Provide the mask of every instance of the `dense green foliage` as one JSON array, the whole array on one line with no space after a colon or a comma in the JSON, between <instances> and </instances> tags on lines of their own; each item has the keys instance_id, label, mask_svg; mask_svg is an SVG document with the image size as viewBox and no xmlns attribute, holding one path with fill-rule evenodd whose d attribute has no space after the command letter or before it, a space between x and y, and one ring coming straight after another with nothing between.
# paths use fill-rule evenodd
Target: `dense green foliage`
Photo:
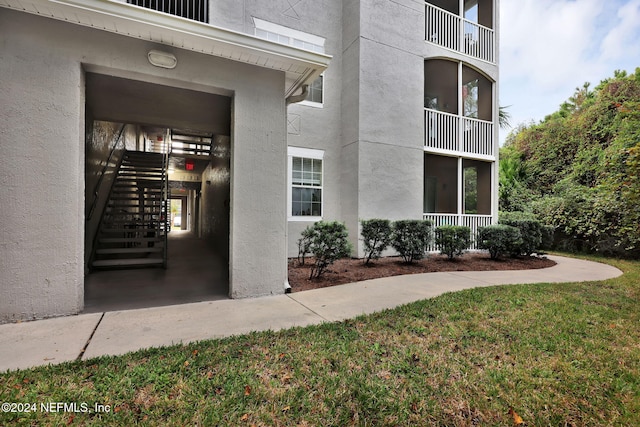
<instances>
[{"instance_id":1,"label":"dense green foliage","mask_svg":"<svg viewBox=\"0 0 640 427\"><path fill-rule=\"evenodd\" d=\"M519 229L521 236L520 245L515 249L515 254L520 255L528 256L534 253L539 253L544 249L549 249L548 239L543 238L547 235L545 232L545 226L532 215L528 215L518 212L507 212L500 215L499 223L508 225Z\"/></svg>"},{"instance_id":2,"label":"dense green foliage","mask_svg":"<svg viewBox=\"0 0 640 427\"><path fill-rule=\"evenodd\" d=\"M640 256L640 82L640 67L631 75L619 71L611 78L604 80L591 91L589 84L575 90L575 94L556 111L537 124L522 125L510 134L500 154L500 208L505 211L522 211L534 213L544 223L551 224L555 229L556 244L565 249L588 250L636 257Z\"/></svg>"},{"instance_id":3,"label":"dense green foliage","mask_svg":"<svg viewBox=\"0 0 640 427\"><path fill-rule=\"evenodd\" d=\"M435 238L436 247L440 250L440 253L447 256L449 260L453 260L457 256L462 255L466 249L468 249L471 244L471 228L464 226L452 226L441 226L436 229Z\"/></svg>"},{"instance_id":4,"label":"dense green foliage","mask_svg":"<svg viewBox=\"0 0 640 427\"><path fill-rule=\"evenodd\" d=\"M517 228L509 225L501 224L496 224L478 228L478 248L488 250L490 254L491 259L497 259L506 254L511 255L518 255L522 242L521 231Z\"/></svg>"},{"instance_id":5,"label":"dense green foliage","mask_svg":"<svg viewBox=\"0 0 640 427\"><path fill-rule=\"evenodd\" d=\"M393 223L392 232L391 245L402 257L405 262L409 263L423 258L432 239L431 226L431 222L427 220L400 220Z\"/></svg>"},{"instance_id":6,"label":"dense green foliage","mask_svg":"<svg viewBox=\"0 0 640 427\"><path fill-rule=\"evenodd\" d=\"M371 259L378 259L384 250L389 246L391 239L391 234L392 230L390 221L385 219L361 220L361 235L363 240L365 264L369 263Z\"/></svg>"}]
</instances>

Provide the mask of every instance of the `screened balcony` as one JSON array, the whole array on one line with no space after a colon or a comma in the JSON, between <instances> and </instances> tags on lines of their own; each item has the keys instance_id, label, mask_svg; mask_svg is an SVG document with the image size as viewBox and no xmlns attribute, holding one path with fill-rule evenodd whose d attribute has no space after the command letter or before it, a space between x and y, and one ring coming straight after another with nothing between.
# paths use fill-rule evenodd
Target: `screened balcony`
<instances>
[{"instance_id":1,"label":"screened balcony","mask_svg":"<svg viewBox=\"0 0 640 427\"><path fill-rule=\"evenodd\" d=\"M424 158L424 173L423 218L431 221L434 227L445 225L457 225L466 226L471 229L472 237L476 235L478 228L489 225L493 222L492 208L493 166L491 162L436 155L425 153ZM478 249L474 242L471 248Z\"/></svg>"},{"instance_id":2,"label":"screened balcony","mask_svg":"<svg viewBox=\"0 0 640 427\"><path fill-rule=\"evenodd\" d=\"M454 155L462 155L487 160L494 160L496 153L493 117L493 83L483 75L473 69L456 62L444 60L425 60L425 89L424 93L425 135L425 151L439 154Z\"/></svg>"},{"instance_id":3,"label":"screened balcony","mask_svg":"<svg viewBox=\"0 0 640 427\"><path fill-rule=\"evenodd\" d=\"M492 63L496 63L496 53L494 23L494 9L493 0L430 0L425 3L425 40L454 51L459 52L484 61Z\"/></svg>"}]
</instances>

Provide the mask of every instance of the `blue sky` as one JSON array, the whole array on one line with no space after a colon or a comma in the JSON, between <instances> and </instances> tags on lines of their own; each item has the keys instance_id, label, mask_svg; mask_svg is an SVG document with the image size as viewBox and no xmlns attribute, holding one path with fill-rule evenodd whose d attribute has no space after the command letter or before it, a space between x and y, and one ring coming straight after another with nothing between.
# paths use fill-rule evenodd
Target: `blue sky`
<instances>
[{"instance_id":1,"label":"blue sky","mask_svg":"<svg viewBox=\"0 0 640 427\"><path fill-rule=\"evenodd\" d=\"M632 72L640 65L640 0L500 0L500 71L499 102L501 106L509 106L507 110L511 115L511 123L514 127L521 123L537 122L554 111L580 87L586 82L590 82L593 89L603 78L611 77L616 69ZM510 130L501 130L500 141L503 142Z\"/></svg>"}]
</instances>

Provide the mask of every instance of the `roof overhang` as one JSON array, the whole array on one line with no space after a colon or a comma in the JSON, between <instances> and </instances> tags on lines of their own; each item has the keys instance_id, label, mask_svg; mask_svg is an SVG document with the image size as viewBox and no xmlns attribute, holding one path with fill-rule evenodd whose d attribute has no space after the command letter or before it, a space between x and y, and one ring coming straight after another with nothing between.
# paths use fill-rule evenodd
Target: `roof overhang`
<instances>
[{"instance_id":1,"label":"roof overhang","mask_svg":"<svg viewBox=\"0 0 640 427\"><path fill-rule=\"evenodd\" d=\"M331 56L268 41L251 35L222 28L114 0L0 0L0 7L4 7L135 38L152 41L161 44L284 72L286 81L284 97L289 97L304 85L312 82L328 67Z\"/></svg>"}]
</instances>

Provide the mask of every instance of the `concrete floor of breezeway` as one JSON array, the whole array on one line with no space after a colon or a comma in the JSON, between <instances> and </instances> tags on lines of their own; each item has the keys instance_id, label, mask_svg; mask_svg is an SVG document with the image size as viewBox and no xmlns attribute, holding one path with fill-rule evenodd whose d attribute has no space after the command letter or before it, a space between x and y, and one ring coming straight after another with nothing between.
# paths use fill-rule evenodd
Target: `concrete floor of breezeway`
<instances>
[{"instance_id":1,"label":"concrete floor of breezeway","mask_svg":"<svg viewBox=\"0 0 640 427\"><path fill-rule=\"evenodd\" d=\"M168 235L168 268L150 268L96 271L85 276L85 305L83 313L92 313L136 309L197 302L228 299L228 263L220 258L204 239L198 239L191 231L173 230Z\"/></svg>"},{"instance_id":2,"label":"concrete floor of breezeway","mask_svg":"<svg viewBox=\"0 0 640 427\"><path fill-rule=\"evenodd\" d=\"M446 292L485 286L528 283L599 281L619 276L623 273L614 267L600 263L555 256L549 256L558 263L554 267L538 270L428 273L384 278L283 295L238 300L222 299L158 307L90 313L73 316L12 324L0 325L0 371L25 368L105 355L118 355L141 349L229 336L264 330L275 330L341 320L386 309L419 300L434 297Z\"/></svg>"}]
</instances>

